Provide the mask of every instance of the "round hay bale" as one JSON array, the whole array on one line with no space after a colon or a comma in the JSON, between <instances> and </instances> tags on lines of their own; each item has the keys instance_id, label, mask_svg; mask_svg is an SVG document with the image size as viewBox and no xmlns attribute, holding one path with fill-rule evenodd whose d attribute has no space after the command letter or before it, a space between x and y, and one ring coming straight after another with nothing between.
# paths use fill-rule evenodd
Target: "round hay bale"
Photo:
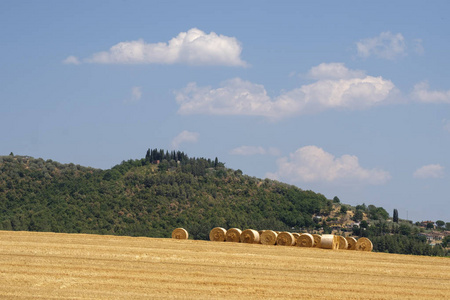
<instances>
[{"instance_id":1,"label":"round hay bale","mask_svg":"<svg viewBox=\"0 0 450 300\"><path fill-rule=\"evenodd\" d=\"M318 234L312 234L314 240L314 244L313 247L317 247L320 248L321 238L322 237Z\"/></svg>"},{"instance_id":2,"label":"round hay bale","mask_svg":"<svg viewBox=\"0 0 450 300\"><path fill-rule=\"evenodd\" d=\"M226 242L234 242L239 243L242 232L240 229L236 228L230 228L232 229L228 229L226 233Z\"/></svg>"},{"instance_id":3,"label":"round hay bale","mask_svg":"<svg viewBox=\"0 0 450 300\"><path fill-rule=\"evenodd\" d=\"M298 238L300 237L300 233L292 233L292 234L294 237L295 241L294 245L298 244L297 243Z\"/></svg>"},{"instance_id":4,"label":"round hay bale","mask_svg":"<svg viewBox=\"0 0 450 300\"><path fill-rule=\"evenodd\" d=\"M373 245L371 241L367 238L362 237L357 240L355 247L356 250L361 251L369 251L369 252L373 250Z\"/></svg>"},{"instance_id":5,"label":"round hay bale","mask_svg":"<svg viewBox=\"0 0 450 300\"><path fill-rule=\"evenodd\" d=\"M277 241L277 237L278 235L275 231L269 230L265 230L262 234L260 238L261 242L261 244L268 245L275 245Z\"/></svg>"},{"instance_id":6,"label":"round hay bale","mask_svg":"<svg viewBox=\"0 0 450 300\"><path fill-rule=\"evenodd\" d=\"M307 233L302 233L304 234L300 234L299 239L298 237L296 245L300 247L313 247L314 243L314 238L311 234Z\"/></svg>"},{"instance_id":7,"label":"round hay bale","mask_svg":"<svg viewBox=\"0 0 450 300\"><path fill-rule=\"evenodd\" d=\"M245 229L241 234L240 239L241 243L248 243L252 244L255 243L259 243L260 239L260 237L258 231L251 229Z\"/></svg>"},{"instance_id":8,"label":"round hay bale","mask_svg":"<svg viewBox=\"0 0 450 300\"><path fill-rule=\"evenodd\" d=\"M348 249L348 243L345 237L342 236L338 236L338 248L341 249Z\"/></svg>"},{"instance_id":9,"label":"round hay bale","mask_svg":"<svg viewBox=\"0 0 450 300\"><path fill-rule=\"evenodd\" d=\"M356 249L356 245L357 241L354 237L346 237L346 239L348 243L348 248L346 249L350 250L354 250Z\"/></svg>"},{"instance_id":10,"label":"round hay bale","mask_svg":"<svg viewBox=\"0 0 450 300\"><path fill-rule=\"evenodd\" d=\"M184 228L177 228L173 230L172 234L172 238L175 239L188 239L189 234L188 233Z\"/></svg>"},{"instance_id":11,"label":"round hay bale","mask_svg":"<svg viewBox=\"0 0 450 300\"><path fill-rule=\"evenodd\" d=\"M226 233L227 231L223 228L219 227L215 227L217 228L213 228L210 232L210 234L209 236L211 241L218 241L222 242L225 241L226 237Z\"/></svg>"},{"instance_id":12,"label":"round hay bale","mask_svg":"<svg viewBox=\"0 0 450 300\"><path fill-rule=\"evenodd\" d=\"M281 232L277 237L277 245L288 246L292 246L294 245L296 241L292 233L288 232Z\"/></svg>"},{"instance_id":13,"label":"round hay bale","mask_svg":"<svg viewBox=\"0 0 450 300\"><path fill-rule=\"evenodd\" d=\"M339 245L339 240L337 236L330 234L326 234L321 236L320 247L320 248L327 249L337 250Z\"/></svg>"}]
</instances>

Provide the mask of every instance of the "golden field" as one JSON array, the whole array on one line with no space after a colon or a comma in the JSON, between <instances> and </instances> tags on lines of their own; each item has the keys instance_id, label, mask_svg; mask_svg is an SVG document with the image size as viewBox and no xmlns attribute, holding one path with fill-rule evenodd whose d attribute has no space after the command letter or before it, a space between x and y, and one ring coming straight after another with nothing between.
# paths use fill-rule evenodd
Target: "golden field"
<instances>
[{"instance_id":1,"label":"golden field","mask_svg":"<svg viewBox=\"0 0 450 300\"><path fill-rule=\"evenodd\" d=\"M307 299L450 299L450 258L416 256L342 250L333 251L324 249L218 242L73 234L0 231L0 299L137 299L141 298L175 299L182 298L203 299L219 298L234 299L288 298Z\"/></svg>"}]
</instances>

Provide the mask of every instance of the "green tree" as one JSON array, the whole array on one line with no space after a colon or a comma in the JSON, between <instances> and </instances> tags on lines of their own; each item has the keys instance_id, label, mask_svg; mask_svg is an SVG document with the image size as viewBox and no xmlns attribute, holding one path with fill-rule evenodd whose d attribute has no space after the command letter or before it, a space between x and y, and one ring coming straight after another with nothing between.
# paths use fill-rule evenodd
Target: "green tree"
<instances>
[{"instance_id":1,"label":"green tree","mask_svg":"<svg viewBox=\"0 0 450 300\"><path fill-rule=\"evenodd\" d=\"M342 214L346 214L346 213L348 209L349 208L345 205L341 205L340 211Z\"/></svg>"},{"instance_id":2,"label":"green tree","mask_svg":"<svg viewBox=\"0 0 450 300\"><path fill-rule=\"evenodd\" d=\"M340 203L340 200L336 195L333 199L333 203Z\"/></svg>"},{"instance_id":3,"label":"green tree","mask_svg":"<svg viewBox=\"0 0 450 300\"><path fill-rule=\"evenodd\" d=\"M396 209L394 209L393 214L393 222L398 223L398 210Z\"/></svg>"},{"instance_id":4,"label":"green tree","mask_svg":"<svg viewBox=\"0 0 450 300\"><path fill-rule=\"evenodd\" d=\"M437 225L439 229L443 229L445 224L445 222L441 220L437 220L436 222L436 226Z\"/></svg>"},{"instance_id":5,"label":"green tree","mask_svg":"<svg viewBox=\"0 0 450 300\"><path fill-rule=\"evenodd\" d=\"M450 246L450 236L446 236L442 241L442 245L445 249L446 248Z\"/></svg>"},{"instance_id":6,"label":"green tree","mask_svg":"<svg viewBox=\"0 0 450 300\"><path fill-rule=\"evenodd\" d=\"M354 220L352 221L358 222L362 220L363 218L363 214L362 210L358 209L356 209L355 213L352 219Z\"/></svg>"}]
</instances>

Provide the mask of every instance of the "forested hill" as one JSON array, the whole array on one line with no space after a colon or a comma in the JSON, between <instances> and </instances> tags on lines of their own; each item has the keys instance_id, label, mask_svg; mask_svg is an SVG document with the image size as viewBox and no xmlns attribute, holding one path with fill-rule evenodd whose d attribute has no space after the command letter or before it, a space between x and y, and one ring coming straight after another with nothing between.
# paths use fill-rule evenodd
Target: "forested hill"
<instances>
[{"instance_id":1,"label":"forested hill","mask_svg":"<svg viewBox=\"0 0 450 300\"><path fill-rule=\"evenodd\" d=\"M63 164L50 160L36 159L31 157L10 155L0 157L0 230L17 230L63 232L68 233L92 233L122 235L160 237L169 237L175 227L185 227L195 239L207 239L211 229L216 226L260 229L289 230L293 227L297 229L313 226L313 215L330 210L333 202L326 199L323 195L271 180L264 180L244 175L240 170L227 169L218 159L191 158L182 152L172 152L149 149L143 159L125 161L107 170L94 169L72 164Z\"/></svg>"}]
</instances>

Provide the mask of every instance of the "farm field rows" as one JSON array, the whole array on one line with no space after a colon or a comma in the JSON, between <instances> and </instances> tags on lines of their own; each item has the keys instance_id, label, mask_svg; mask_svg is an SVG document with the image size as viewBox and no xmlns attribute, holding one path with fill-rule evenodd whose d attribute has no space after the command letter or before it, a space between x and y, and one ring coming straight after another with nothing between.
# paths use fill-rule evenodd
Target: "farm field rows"
<instances>
[{"instance_id":1,"label":"farm field rows","mask_svg":"<svg viewBox=\"0 0 450 300\"><path fill-rule=\"evenodd\" d=\"M199 299L223 298L232 299L291 298L314 299L320 298L339 299L447 299L450 294L450 258L416 256L342 250L335 251L322 249L219 242L72 234L0 231L0 299L127 299L152 298L175 299L192 298Z\"/></svg>"}]
</instances>

